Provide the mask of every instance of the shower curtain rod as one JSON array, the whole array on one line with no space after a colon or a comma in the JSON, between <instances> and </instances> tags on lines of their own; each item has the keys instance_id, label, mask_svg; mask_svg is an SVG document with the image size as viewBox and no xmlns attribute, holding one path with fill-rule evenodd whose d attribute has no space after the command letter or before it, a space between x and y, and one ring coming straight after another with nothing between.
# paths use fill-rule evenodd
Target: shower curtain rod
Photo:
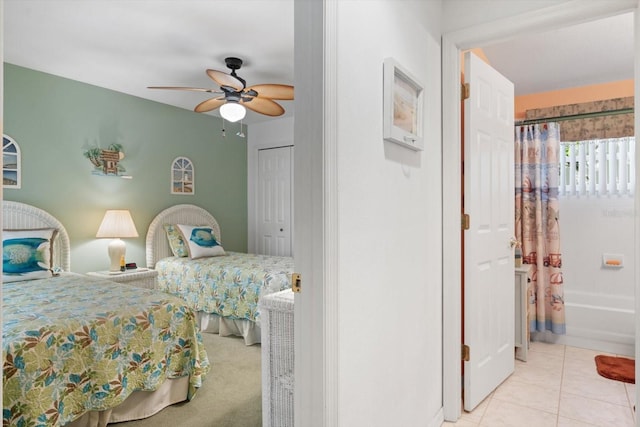
<instances>
[{"instance_id":1,"label":"shower curtain rod","mask_svg":"<svg viewBox=\"0 0 640 427\"><path fill-rule=\"evenodd\" d=\"M610 116L622 114L629 114L634 112L634 108L623 108L623 109L579 114L563 116L551 117L516 121L514 125L521 125L536 124L548 122L582 119L605 116Z\"/></svg>"}]
</instances>

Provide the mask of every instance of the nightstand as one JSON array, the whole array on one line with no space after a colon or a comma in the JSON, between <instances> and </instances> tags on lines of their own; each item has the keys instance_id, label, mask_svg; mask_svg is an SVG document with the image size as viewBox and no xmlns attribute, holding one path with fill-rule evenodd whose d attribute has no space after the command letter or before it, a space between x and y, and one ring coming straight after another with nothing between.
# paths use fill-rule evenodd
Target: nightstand
<instances>
[{"instance_id":1,"label":"nightstand","mask_svg":"<svg viewBox=\"0 0 640 427\"><path fill-rule=\"evenodd\" d=\"M87 275L133 286L150 289L156 289L156 279L158 274L157 270L145 268L136 268L138 269L127 270L123 272L112 273L108 271L88 272Z\"/></svg>"}]
</instances>

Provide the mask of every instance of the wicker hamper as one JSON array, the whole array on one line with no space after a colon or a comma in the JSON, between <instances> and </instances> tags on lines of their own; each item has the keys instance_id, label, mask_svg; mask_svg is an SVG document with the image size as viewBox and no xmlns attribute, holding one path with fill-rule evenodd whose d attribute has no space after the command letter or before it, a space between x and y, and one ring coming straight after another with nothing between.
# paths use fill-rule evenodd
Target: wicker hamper
<instances>
[{"instance_id":1,"label":"wicker hamper","mask_svg":"<svg viewBox=\"0 0 640 427\"><path fill-rule=\"evenodd\" d=\"M294 297L291 289L263 296L259 304L260 310L262 362L262 412L263 427L294 427L294 409L293 405L294 387Z\"/></svg>"}]
</instances>

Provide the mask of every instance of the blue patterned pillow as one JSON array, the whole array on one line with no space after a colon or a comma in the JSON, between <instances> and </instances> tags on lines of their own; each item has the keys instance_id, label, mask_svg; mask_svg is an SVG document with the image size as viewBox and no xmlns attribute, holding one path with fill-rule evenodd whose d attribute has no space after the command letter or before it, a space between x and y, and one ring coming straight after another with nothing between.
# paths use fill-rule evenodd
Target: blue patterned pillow
<instances>
[{"instance_id":1,"label":"blue patterned pillow","mask_svg":"<svg viewBox=\"0 0 640 427\"><path fill-rule=\"evenodd\" d=\"M195 226L176 224L182 234L184 240L187 244L190 259L195 259L204 257L208 257L226 255L223 248L214 236L212 228L204 226Z\"/></svg>"},{"instance_id":2,"label":"blue patterned pillow","mask_svg":"<svg viewBox=\"0 0 640 427\"><path fill-rule=\"evenodd\" d=\"M7 282L36 279L52 277L52 244L56 231L55 229L33 229L31 230L3 230L3 282Z\"/></svg>"},{"instance_id":3,"label":"blue patterned pillow","mask_svg":"<svg viewBox=\"0 0 640 427\"><path fill-rule=\"evenodd\" d=\"M172 253L177 257L185 257L189 256L188 250L184 242L182 235L180 231L177 227L172 224L166 224L162 227L164 227Z\"/></svg>"}]
</instances>

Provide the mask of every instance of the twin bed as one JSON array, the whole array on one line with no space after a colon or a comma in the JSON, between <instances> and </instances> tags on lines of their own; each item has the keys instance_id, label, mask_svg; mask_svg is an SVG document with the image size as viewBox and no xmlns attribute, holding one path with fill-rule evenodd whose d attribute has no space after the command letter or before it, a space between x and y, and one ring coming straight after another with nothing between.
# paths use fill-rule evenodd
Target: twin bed
<instances>
[{"instance_id":1,"label":"twin bed","mask_svg":"<svg viewBox=\"0 0 640 427\"><path fill-rule=\"evenodd\" d=\"M3 230L18 230L17 237L25 230L53 230L52 238L41 240L52 249L37 259L51 277L23 279L3 272L3 319L3 425L96 426L148 417L171 404L191 399L211 367L199 331L243 336L247 345L260 342L258 302L261 296L287 288L290 280L293 259L227 252L223 255L195 259L173 256L164 228L168 224L183 224L210 228L220 243L220 229L215 219L206 211L194 205L178 205L163 211L152 221L147 234L147 266L158 269L158 290L144 289L70 273L70 241L64 225L48 213L30 205L6 201L3 205ZM3 268L10 247L7 238L3 237Z\"/></svg>"},{"instance_id":2,"label":"twin bed","mask_svg":"<svg viewBox=\"0 0 640 427\"><path fill-rule=\"evenodd\" d=\"M183 204L173 206L162 211L153 219L148 229L146 240L146 255L147 267L156 269L158 273L158 289L178 296L185 300L197 313L199 325L204 332L218 333L223 336L230 335L242 336L248 346L260 342L260 315L258 309L258 303L261 296L289 288L293 269L293 258L270 256L226 251L224 255L196 258L189 256L174 256L164 226L180 224L205 227L211 230L217 242L222 242L219 224L209 212L195 205Z\"/></svg>"}]
</instances>

